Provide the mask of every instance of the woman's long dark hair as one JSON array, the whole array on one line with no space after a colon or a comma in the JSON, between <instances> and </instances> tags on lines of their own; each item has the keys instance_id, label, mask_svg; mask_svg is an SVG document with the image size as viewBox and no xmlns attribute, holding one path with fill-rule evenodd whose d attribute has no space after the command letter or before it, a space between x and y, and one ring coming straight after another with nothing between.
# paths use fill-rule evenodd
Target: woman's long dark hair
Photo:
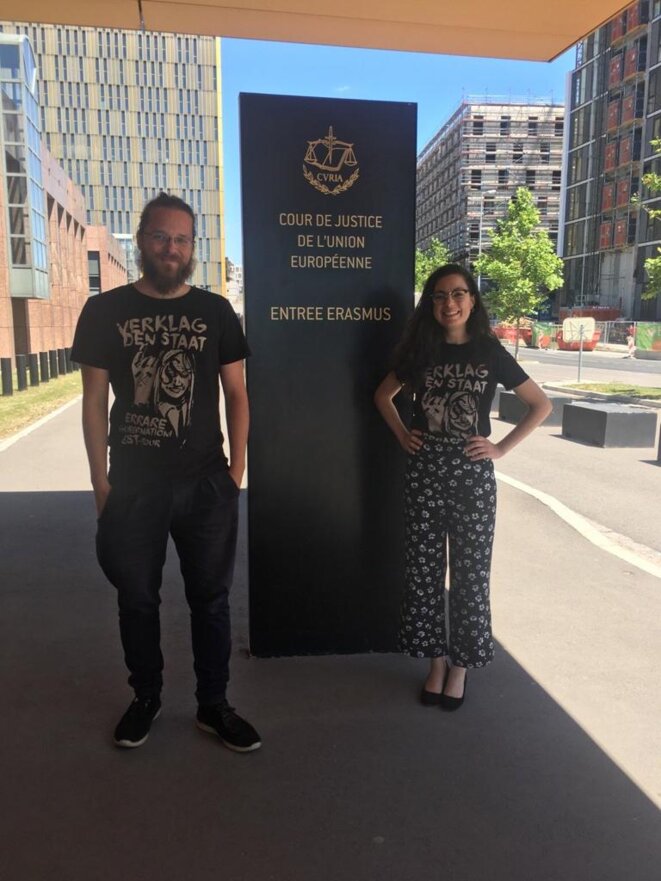
<instances>
[{"instance_id":1,"label":"woman's long dark hair","mask_svg":"<svg viewBox=\"0 0 661 881\"><path fill-rule=\"evenodd\" d=\"M393 368L398 377L408 386L414 388L421 382L426 369L441 357L445 341L445 330L434 318L432 294L439 279L449 275L459 275L464 279L467 288L474 298L474 306L466 326L467 333L472 343L496 339L490 328L489 318L473 275L461 265L452 263L441 266L430 275L425 284L418 304L394 353Z\"/></svg>"}]
</instances>

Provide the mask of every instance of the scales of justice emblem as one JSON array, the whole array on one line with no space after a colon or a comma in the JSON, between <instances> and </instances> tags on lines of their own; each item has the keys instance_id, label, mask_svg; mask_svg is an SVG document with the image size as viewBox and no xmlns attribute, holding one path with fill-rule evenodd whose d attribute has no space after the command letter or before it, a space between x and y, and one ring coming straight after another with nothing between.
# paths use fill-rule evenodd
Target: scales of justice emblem
<instances>
[{"instance_id":1,"label":"scales of justice emblem","mask_svg":"<svg viewBox=\"0 0 661 881\"><path fill-rule=\"evenodd\" d=\"M314 187L325 195L337 195L349 189L355 183L359 176L359 169L353 143L341 141L335 137L332 126L329 126L328 133L325 137L308 142L307 150L304 158L303 173L306 180Z\"/></svg>"}]
</instances>

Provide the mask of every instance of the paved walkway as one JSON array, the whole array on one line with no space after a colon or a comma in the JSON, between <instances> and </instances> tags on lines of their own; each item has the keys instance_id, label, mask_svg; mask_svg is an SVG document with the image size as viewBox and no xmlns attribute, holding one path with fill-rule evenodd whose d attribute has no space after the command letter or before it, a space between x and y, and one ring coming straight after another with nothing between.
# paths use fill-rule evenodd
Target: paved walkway
<instances>
[{"instance_id":1,"label":"paved walkway","mask_svg":"<svg viewBox=\"0 0 661 881\"><path fill-rule=\"evenodd\" d=\"M233 754L194 728L188 618L173 554L167 564L163 593L163 638L166 666L164 709L145 748L128 752L110 747L110 733L128 698L116 626L114 597L97 568L93 551L94 515L79 427L80 405L74 405L0 454L0 604L0 683L3 697L0 805L4 822L0 875L13 881L171 881L207 877L236 881L478 881L657 880L661 856L658 669L661 658L661 581L590 543L535 499L501 483L493 588L494 622L499 648L495 664L471 678L465 706L456 715L419 707L415 701L425 665L393 655L379 655L258 660L247 657L246 543L242 534L234 598L235 651L231 697L263 734L264 749L247 757ZM581 459L587 448L593 464L602 452L540 434L536 473L523 474L533 483L557 464L548 449L556 447L577 491L591 478ZM634 502L640 486L623 467L611 477ZM498 466L512 474L526 471L525 444Z\"/></svg>"}]
</instances>

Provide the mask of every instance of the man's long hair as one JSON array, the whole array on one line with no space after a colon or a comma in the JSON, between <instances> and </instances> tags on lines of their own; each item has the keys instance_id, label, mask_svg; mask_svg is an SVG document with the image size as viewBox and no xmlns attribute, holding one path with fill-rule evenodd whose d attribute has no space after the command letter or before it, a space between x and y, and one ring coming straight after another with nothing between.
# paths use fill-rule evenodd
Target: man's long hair
<instances>
[{"instance_id":1,"label":"man's long hair","mask_svg":"<svg viewBox=\"0 0 661 881\"><path fill-rule=\"evenodd\" d=\"M196 239L196 220L195 215L192 209L183 199L165 192L161 193L145 205L141 214L139 224L137 231L138 236L144 233L145 229L149 222L151 214L154 210L161 208L175 209L185 212L191 217L193 226L193 239Z\"/></svg>"}]
</instances>

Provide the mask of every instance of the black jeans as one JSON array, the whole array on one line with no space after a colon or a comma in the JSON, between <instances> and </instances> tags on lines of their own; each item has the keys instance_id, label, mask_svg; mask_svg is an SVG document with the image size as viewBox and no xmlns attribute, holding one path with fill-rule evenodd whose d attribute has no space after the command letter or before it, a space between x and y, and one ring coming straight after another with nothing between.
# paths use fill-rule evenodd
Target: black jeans
<instances>
[{"instance_id":1,"label":"black jeans","mask_svg":"<svg viewBox=\"0 0 661 881\"><path fill-rule=\"evenodd\" d=\"M231 648L229 593L233 575L236 545L239 491L228 472L223 470L210 475L142 489L113 488L99 519L96 544L98 560L106 576L118 591L120 633L127 666L130 672L129 682L138 697L159 695L162 685L163 659L160 646L159 595L169 533L173 538L178 554L191 616L192 641L198 703L206 705L224 700L229 674L229 660Z\"/></svg>"}]
</instances>

